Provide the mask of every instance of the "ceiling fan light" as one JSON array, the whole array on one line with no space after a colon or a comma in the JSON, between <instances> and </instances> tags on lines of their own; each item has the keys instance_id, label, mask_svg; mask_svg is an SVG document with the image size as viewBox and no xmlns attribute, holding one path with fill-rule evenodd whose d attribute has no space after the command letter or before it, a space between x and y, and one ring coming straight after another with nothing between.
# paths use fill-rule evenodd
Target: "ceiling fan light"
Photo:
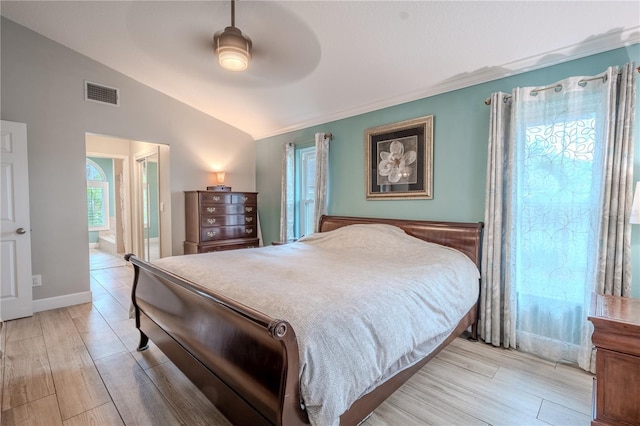
<instances>
[{"instance_id":1,"label":"ceiling fan light","mask_svg":"<svg viewBox=\"0 0 640 426\"><path fill-rule=\"evenodd\" d=\"M214 35L214 52L218 58L220 65L224 68L231 71L242 71L247 69L251 58L251 51L252 43L250 39L242 34L240 30L235 27L226 27L224 31Z\"/></svg>"},{"instance_id":2,"label":"ceiling fan light","mask_svg":"<svg viewBox=\"0 0 640 426\"><path fill-rule=\"evenodd\" d=\"M249 58L246 53L246 52L232 48L223 48L219 50L218 57L220 65L224 68L231 71L242 71L248 69Z\"/></svg>"}]
</instances>

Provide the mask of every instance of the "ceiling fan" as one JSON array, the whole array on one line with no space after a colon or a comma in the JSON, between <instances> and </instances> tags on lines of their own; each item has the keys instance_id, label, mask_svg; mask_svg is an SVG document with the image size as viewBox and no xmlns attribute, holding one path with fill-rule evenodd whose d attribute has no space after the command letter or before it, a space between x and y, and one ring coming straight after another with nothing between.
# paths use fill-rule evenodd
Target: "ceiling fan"
<instances>
[{"instance_id":1,"label":"ceiling fan","mask_svg":"<svg viewBox=\"0 0 640 426\"><path fill-rule=\"evenodd\" d=\"M235 26L235 0L231 0L231 26L227 26L223 31L216 32L214 35L214 54L218 57L219 63L224 69L237 72L247 70L251 57L252 42L250 38L242 33L242 31Z\"/></svg>"}]
</instances>

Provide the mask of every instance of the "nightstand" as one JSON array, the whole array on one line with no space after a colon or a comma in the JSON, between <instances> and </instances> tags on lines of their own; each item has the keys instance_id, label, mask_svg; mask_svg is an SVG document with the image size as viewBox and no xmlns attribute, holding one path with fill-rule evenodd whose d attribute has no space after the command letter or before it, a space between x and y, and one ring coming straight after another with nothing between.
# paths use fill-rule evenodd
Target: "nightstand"
<instances>
[{"instance_id":1,"label":"nightstand","mask_svg":"<svg viewBox=\"0 0 640 426\"><path fill-rule=\"evenodd\" d=\"M591 343L597 348L596 358L595 403L595 415L591 425L637 425L640 420L640 299L594 294L592 299L590 316L587 318L595 325Z\"/></svg>"}]
</instances>

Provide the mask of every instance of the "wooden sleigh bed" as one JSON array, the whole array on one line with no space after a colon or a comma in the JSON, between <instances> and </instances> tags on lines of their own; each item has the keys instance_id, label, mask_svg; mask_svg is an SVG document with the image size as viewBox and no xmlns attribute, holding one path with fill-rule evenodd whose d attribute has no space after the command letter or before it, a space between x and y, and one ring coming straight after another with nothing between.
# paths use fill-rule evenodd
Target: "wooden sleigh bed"
<instances>
[{"instance_id":1,"label":"wooden sleigh bed","mask_svg":"<svg viewBox=\"0 0 640 426\"><path fill-rule=\"evenodd\" d=\"M202 288L179 276L141 260L130 254L124 257L133 264L135 271L132 296L136 325L141 335L138 350L146 350L150 338L168 357L232 423L240 425L288 425L309 424L309 418L301 402L299 379L300 362L296 332L286 318L272 318L230 298ZM320 232L327 232L352 224L384 224L393 225L420 239L456 249L470 258L480 269L482 223L462 223L324 216L320 220ZM340 417L340 424L356 425L369 415L373 410L449 343L470 327L472 340L477 338L478 303L476 302L461 319L451 334L429 354L418 362L401 371L358 399Z\"/></svg>"}]
</instances>

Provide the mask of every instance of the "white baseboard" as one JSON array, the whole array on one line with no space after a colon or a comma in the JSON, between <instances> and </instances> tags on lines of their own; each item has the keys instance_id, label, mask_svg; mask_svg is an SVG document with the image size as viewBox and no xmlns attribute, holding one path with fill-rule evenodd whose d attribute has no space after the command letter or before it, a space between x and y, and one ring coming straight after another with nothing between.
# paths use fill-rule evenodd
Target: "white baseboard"
<instances>
[{"instance_id":1,"label":"white baseboard","mask_svg":"<svg viewBox=\"0 0 640 426\"><path fill-rule=\"evenodd\" d=\"M89 243L89 248L97 248L99 247L99 243L97 242L95 243Z\"/></svg>"},{"instance_id":2,"label":"white baseboard","mask_svg":"<svg viewBox=\"0 0 640 426\"><path fill-rule=\"evenodd\" d=\"M33 313L54 309L71 306L79 304L92 302L92 294L90 290L85 292L75 293L62 296L33 300L32 304L33 306Z\"/></svg>"}]
</instances>

